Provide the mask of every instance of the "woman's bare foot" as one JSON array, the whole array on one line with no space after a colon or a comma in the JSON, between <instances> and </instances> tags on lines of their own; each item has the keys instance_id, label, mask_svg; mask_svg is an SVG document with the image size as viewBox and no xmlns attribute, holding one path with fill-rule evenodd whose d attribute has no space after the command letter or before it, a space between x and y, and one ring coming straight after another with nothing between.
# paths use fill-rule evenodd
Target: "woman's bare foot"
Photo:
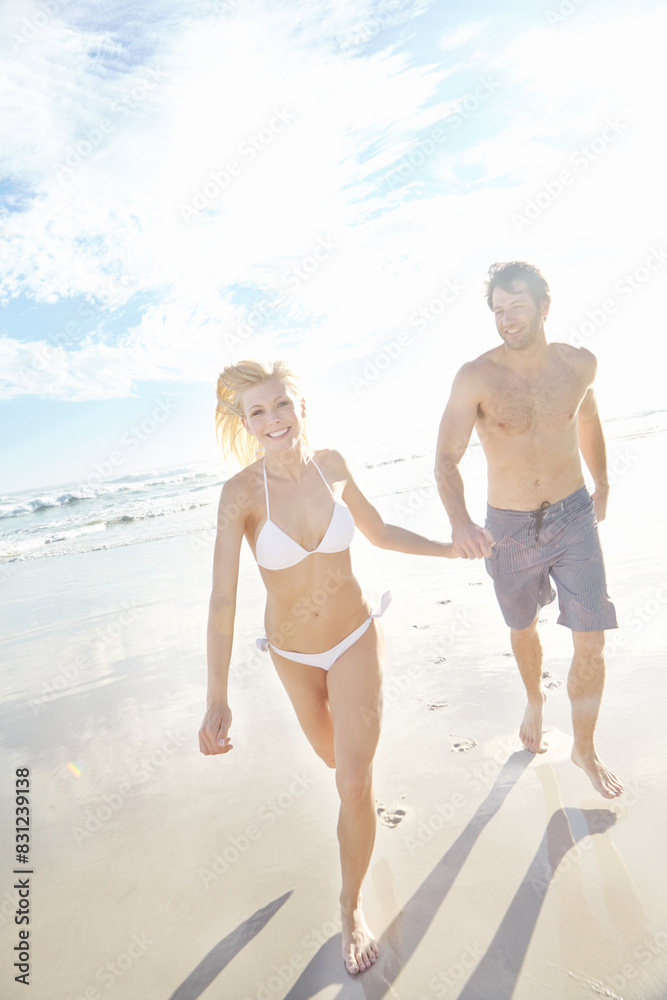
<instances>
[{"instance_id":1,"label":"woman's bare foot","mask_svg":"<svg viewBox=\"0 0 667 1000\"><path fill-rule=\"evenodd\" d=\"M593 748L588 752L578 751L575 747L571 755L573 762L581 768L588 776L594 787L603 797L611 799L619 796L623 792L624 787L620 779L601 762Z\"/></svg>"},{"instance_id":2,"label":"woman's bare foot","mask_svg":"<svg viewBox=\"0 0 667 1000\"><path fill-rule=\"evenodd\" d=\"M547 696L541 691L541 700L528 702L519 732L520 738L525 748L534 753L544 753L549 748L542 742L543 728L543 706Z\"/></svg>"},{"instance_id":3,"label":"woman's bare foot","mask_svg":"<svg viewBox=\"0 0 667 1000\"><path fill-rule=\"evenodd\" d=\"M378 948L376 940L367 925L361 908L350 910L341 907L342 937L342 956L348 973L354 975L367 969L378 959Z\"/></svg>"}]
</instances>

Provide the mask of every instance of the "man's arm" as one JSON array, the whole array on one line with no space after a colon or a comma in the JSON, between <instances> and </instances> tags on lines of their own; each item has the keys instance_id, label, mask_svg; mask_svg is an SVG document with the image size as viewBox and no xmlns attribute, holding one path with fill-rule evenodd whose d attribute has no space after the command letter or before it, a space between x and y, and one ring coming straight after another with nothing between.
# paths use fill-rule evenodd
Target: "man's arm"
<instances>
[{"instance_id":1,"label":"man's arm","mask_svg":"<svg viewBox=\"0 0 667 1000\"><path fill-rule=\"evenodd\" d=\"M609 492L606 447L593 387L587 391L578 413L578 434L580 451L594 481L595 489L592 496L594 503L597 520L600 522L605 519Z\"/></svg>"},{"instance_id":2,"label":"man's arm","mask_svg":"<svg viewBox=\"0 0 667 1000\"><path fill-rule=\"evenodd\" d=\"M487 532L472 521L466 508L463 483L458 466L468 446L477 415L479 403L478 379L473 364L469 363L461 368L455 377L450 396L441 421L436 451L435 477L438 490L452 526L452 539L464 558L478 558L491 555L491 540Z\"/></svg>"}]
</instances>

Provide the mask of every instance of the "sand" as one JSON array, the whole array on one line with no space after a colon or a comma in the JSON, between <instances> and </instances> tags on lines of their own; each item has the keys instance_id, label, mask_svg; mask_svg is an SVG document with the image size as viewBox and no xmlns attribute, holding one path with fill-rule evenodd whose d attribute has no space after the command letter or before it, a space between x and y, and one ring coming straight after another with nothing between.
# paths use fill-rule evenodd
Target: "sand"
<instances>
[{"instance_id":1,"label":"sand","mask_svg":"<svg viewBox=\"0 0 667 1000\"><path fill-rule=\"evenodd\" d=\"M383 621L387 642L385 724L374 771L380 823L364 894L368 920L381 941L381 959L373 970L352 979L340 961L335 789L333 775L310 751L269 661L253 644L261 629L263 596L255 565L243 557L231 692L235 751L223 758L203 758L196 747L205 689L204 632L210 575L211 539L207 534L5 566L2 601L6 609L1 695L2 888L0 894L0 995L41 1000L255 1000L360 998L497 1000L574 1000L597 997L651 1000L667 997L667 877L664 860L667 771L664 664L667 575L660 495L664 434L613 443L610 459L617 472L609 518L601 527L609 585L623 627L608 636L608 679L598 731L599 754L626 781L627 793L611 803L600 798L570 760L571 726L566 689L571 640L553 605L543 612L549 751L538 758L521 749L517 731L525 699L505 628L482 564L411 557L374 550L361 539L354 541L355 569L372 601L390 585L394 600ZM14 844L14 771L30 768L30 989L15 981L16 907ZM436 537L447 537L446 520L431 490L379 500L384 516ZM472 469L469 494L479 517L483 500L483 476Z\"/></svg>"}]
</instances>

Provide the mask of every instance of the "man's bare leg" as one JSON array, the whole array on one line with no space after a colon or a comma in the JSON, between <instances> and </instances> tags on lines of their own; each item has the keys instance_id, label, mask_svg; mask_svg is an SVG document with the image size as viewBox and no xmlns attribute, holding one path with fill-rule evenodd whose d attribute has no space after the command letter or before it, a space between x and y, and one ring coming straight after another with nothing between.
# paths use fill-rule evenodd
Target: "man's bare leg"
<instances>
[{"instance_id":1,"label":"man's bare leg","mask_svg":"<svg viewBox=\"0 0 667 1000\"><path fill-rule=\"evenodd\" d=\"M568 694L571 700L574 738L572 760L585 771L597 792L607 798L615 798L623 792L622 782L598 758L594 744L594 734L599 712L604 685L605 675L604 649L605 639L603 631L588 632L573 632L574 655L568 679Z\"/></svg>"},{"instance_id":2,"label":"man's bare leg","mask_svg":"<svg viewBox=\"0 0 667 1000\"><path fill-rule=\"evenodd\" d=\"M511 644L527 694L528 702L519 732L523 746L534 753L544 753L548 747L542 742L543 724L543 707L546 697L542 685L542 675L543 653L537 629L537 618L528 628L521 630L511 629Z\"/></svg>"}]
</instances>

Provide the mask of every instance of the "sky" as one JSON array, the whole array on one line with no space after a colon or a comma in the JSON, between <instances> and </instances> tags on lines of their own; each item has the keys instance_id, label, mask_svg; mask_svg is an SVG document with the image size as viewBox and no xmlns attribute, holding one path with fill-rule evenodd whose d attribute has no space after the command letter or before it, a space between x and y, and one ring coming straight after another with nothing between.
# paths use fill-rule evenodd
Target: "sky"
<instances>
[{"instance_id":1,"label":"sky","mask_svg":"<svg viewBox=\"0 0 667 1000\"><path fill-rule=\"evenodd\" d=\"M430 447L457 367L498 343L481 290L492 262L523 258L542 268L554 299L547 325L548 338L590 348L599 359L598 397L603 418L664 409L661 302L667 269L663 136L667 8L656 0L553 0L504 3L432 0L220 0L108 0L14 0L0 9L3 107L0 128L0 493L211 460L219 456L214 433L215 381L223 365L244 358L286 358L301 376L315 445L348 449Z\"/></svg>"}]
</instances>

